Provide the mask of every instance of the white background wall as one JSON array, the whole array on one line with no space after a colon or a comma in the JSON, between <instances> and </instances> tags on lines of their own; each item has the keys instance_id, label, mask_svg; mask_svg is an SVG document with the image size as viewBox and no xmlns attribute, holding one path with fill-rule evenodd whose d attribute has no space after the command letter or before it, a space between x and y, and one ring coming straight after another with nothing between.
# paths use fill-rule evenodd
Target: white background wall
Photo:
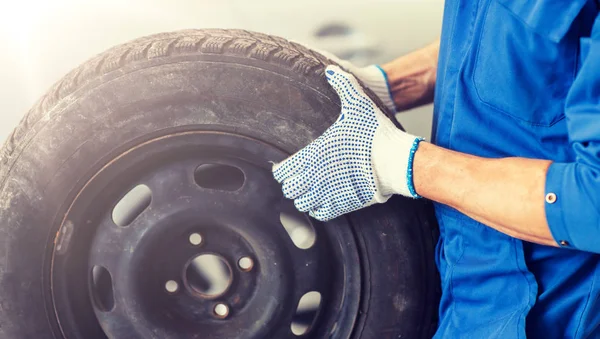
<instances>
[{"instance_id":1,"label":"white background wall","mask_svg":"<svg viewBox=\"0 0 600 339\"><path fill-rule=\"evenodd\" d=\"M358 64L381 63L425 45L440 35L443 0L182 0L0 0L0 143L2 143L23 115L48 88L70 70L94 55L110 47L144 35L189 28L243 28L274 34L295 40L348 57ZM399 119L407 129L416 134L428 136L431 123L431 107L424 107L413 112L403 113ZM345 34L321 38L316 38L315 33L330 24L348 28Z\"/></svg>"}]
</instances>

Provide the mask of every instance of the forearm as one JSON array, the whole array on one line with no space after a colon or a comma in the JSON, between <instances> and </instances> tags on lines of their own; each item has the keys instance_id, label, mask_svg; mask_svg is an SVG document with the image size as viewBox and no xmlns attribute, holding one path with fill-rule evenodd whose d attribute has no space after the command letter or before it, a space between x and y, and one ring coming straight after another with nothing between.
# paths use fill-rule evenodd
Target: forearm
<instances>
[{"instance_id":1,"label":"forearm","mask_svg":"<svg viewBox=\"0 0 600 339\"><path fill-rule=\"evenodd\" d=\"M544 196L546 173L551 161L520 158L486 159L447 150L423 141L415 155L413 167L415 189L419 195L452 207L481 222L501 232L520 239L546 245L557 246L550 232L545 214Z\"/></svg>"},{"instance_id":2,"label":"forearm","mask_svg":"<svg viewBox=\"0 0 600 339\"><path fill-rule=\"evenodd\" d=\"M382 66L383 69L387 75L390 89L394 102L398 111L402 111L423 105L431 103L433 99L438 59L439 47L439 40L426 47L399 58Z\"/></svg>"}]
</instances>

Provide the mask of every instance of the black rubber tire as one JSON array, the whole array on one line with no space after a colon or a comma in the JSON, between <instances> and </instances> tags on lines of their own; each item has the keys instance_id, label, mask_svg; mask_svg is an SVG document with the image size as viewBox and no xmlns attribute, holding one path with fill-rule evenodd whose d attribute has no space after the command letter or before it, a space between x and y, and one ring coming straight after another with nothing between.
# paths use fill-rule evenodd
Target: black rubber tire
<instances>
[{"instance_id":1,"label":"black rubber tire","mask_svg":"<svg viewBox=\"0 0 600 339\"><path fill-rule=\"evenodd\" d=\"M332 61L299 45L273 36L237 30L190 30L145 37L114 48L92 59L70 73L50 90L23 119L0 152L0 338L28 339L63 338L54 332L57 320L48 309L49 298L47 262L61 217L73 196L96 171L122 151L165 132L180 129L207 129L237 133L265 141L291 154L317 137L337 118L340 101L324 79L324 67ZM357 238L363 249L360 263L365 285L353 338L428 338L436 326L438 279L434 263L434 250L437 228L430 203L397 197L387 203L353 214L352 220Z\"/></svg>"}]
</instances>

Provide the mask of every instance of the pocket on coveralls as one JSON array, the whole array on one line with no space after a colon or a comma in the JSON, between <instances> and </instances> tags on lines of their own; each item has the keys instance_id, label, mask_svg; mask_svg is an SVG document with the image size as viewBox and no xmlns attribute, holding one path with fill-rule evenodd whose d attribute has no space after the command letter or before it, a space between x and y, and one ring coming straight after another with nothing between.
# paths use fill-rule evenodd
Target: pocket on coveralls
<instances>
[{"instance_id":1,"label":"pocket on coveralls","mask_svg":"<svg viewBox=\"0 0 600 339\"><path fill-rule=\"evenodd\" d=\"M485 14L484 22L481 28L472 79L479 100L495 110L531 125L542 126L550 126L564 118L564 101L574 79L577 61L577 39L563 39L569 32L569 28L577 13L571 6L579 6L580 0L566 1L562 4L551 1L535 2L535 9L525 0L491 0Z\"/></svg>"}]
</instances>

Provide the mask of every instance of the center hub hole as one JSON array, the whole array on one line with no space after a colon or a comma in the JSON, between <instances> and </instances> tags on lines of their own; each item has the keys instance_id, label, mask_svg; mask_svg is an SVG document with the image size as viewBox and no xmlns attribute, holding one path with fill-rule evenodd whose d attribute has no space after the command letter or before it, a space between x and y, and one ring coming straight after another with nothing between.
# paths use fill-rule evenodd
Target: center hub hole
<instances>
[{"instance_id":1,"label":"center hub hole","mask_svg":"<svg viewBox=\"0 0 600 339\"><path fill-rule=\"evenodd\" d=\"M212 254L204 254L196 257L189 262L185 270L185 280L193 292L203 297L212 299L221 296L228 290L232 283L232 269L226 260L220 256Z\"/></svg>"}]
</instances>

